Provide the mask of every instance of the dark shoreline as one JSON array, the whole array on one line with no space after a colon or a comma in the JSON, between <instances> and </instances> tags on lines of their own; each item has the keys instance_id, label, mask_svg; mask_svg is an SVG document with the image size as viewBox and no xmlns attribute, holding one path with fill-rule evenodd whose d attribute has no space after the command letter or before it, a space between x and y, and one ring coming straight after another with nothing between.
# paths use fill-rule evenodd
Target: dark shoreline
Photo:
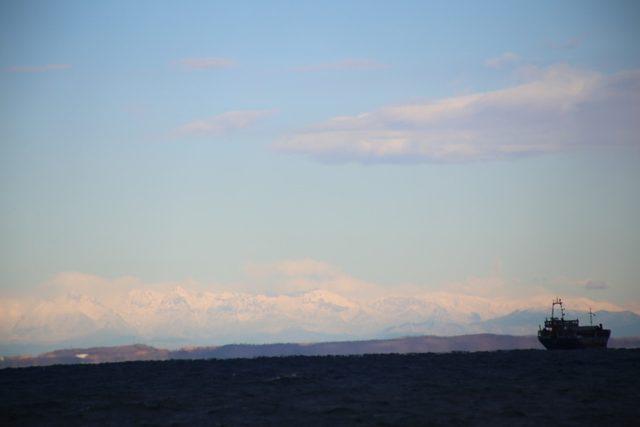
<instances>
[{"instance_id":1,"label":"dark shoreline","mask_svg":"<svg viewBox=\"0 0 640 427\"><path fill-rule=\"evenodd\" d=\"M347 356L304 356L216 360L179 360L34 367L0 370L0 424L7 425L112 425L167 424L246 425L349 425L354 424L375 425L538 425L542 423L569 425L594 425L598 424L633 425L640 417L640 349L588 351L558 351L522 350L469 353L465 352Z\"/></svg>"}]
</instances>

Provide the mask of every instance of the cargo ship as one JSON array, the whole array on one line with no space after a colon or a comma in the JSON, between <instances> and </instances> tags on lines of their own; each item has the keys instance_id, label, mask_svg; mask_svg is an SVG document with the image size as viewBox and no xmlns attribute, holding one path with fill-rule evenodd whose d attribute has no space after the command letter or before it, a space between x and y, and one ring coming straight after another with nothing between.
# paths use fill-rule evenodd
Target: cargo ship
<instances>
[{"instance_id":1,"label":"cargo ship","mask_svg":"<svg viewBox=\"0 0 640 427\"><path fill-rule=\"evenodd\" d=\"M611 334L611 330L603 328L602 324L597 325L593 325L593 317L595 314L589 308L590 326L579 326L579 319L571 320L565 319L565 313L562 300L559 298L553 301L550 318L545 319L544 327L539 327L538 335L538 339L543 346L549 350L564 349L569 349L606 348L608 340ZM560 318L556 317L556 306L559 306Z\"/></svg>"}]
</instances>

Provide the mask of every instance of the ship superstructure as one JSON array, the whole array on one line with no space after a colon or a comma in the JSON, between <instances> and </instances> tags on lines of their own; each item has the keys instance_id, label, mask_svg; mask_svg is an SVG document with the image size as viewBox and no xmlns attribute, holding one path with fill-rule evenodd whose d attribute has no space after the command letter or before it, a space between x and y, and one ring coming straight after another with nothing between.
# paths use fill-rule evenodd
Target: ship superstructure
<instances>
[{"instance_id":1,"label":"ship superstructure","mask_svg":"<svg viewBox=\"0 0 640 427\"><path fill-rule=\"evenodd\" d=\"M550 318L545 319L544 326L539 328L538 335L539 340L548 350L561 349L606 348L611 331L603 328L602 324L597 325L593 325L593 317L595 314L590 310L590 326L579 326L579 319L569 320L565 319L565 313L562 300L558 298L553 301ZM556 306L559 307L560 317L556 317Z\"/></svg>"}]
</instances>

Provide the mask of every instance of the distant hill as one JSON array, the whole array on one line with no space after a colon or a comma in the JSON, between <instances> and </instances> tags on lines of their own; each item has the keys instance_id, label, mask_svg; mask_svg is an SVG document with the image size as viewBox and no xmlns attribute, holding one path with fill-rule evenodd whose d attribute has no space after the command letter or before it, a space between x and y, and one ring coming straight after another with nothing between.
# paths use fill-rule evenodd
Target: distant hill
<instances>
[{"instance_id":1,"label":"distant hill","mask_svg":"<svg viewBox=\"0 0 640 427\"><path fill-rule=\"evenodd\" d=\"M174 358L234 358L284 356L299 355L317 356L328 355L349 355L403 353L442 352L461 351L485 351L542 348L534 336L515 336L482 334L448 337L430 336L408 337L382 340L348 341L302 344L296 343L252 345L228 345L217 347L205 347L175 351L170 354Z\"/></svg>"},{"instance_id":2,"label":"distant hill","mask_svg":"<svg viewBox=\"0 0 640 427\"><path fill-rule=\"evenodd\" d=\"M537 326L544 322L549 313L541 310L517 310L508 314L482 321L477 321L464 325L448 324L440 324L438 329L452 335L464 333L468 334L481 333L516 335L529 335L537 331ZM633 337L640 336L640 315L629 311L612 312L608 311L597 311L593 320L595 324L602 323L612 330L613 337ZM427 334L434 329L432 320L424 322L407 323L388 328L384 332L385 337L389 337L412 335L422 335ZM568 311L565 318L578 318L581 324L589 324L588 312Z\"/></svg>"},{"instance_id":3,"label":"distant hill","mask_svg":"<svg viewBox=\"0 0 640 427\"><path fill-rule=\"evenodd\" d=\"M466 352L526 349L542 349L535 336L519 336L488 334L475 334L446 337L434 336L418 336L379 340L326 342L322 343L288 343L255 345L247 344L236 344L220 346L184 348L172 351L139 344L122 346L85 348L57 350L36 356L22 356L0 357L0 368L15 367L40 366L59 364L84 364L131 361L142 361L175 359L242 358L268 357L302 355L314 356L333 355L348 355L433 352L436 353L462 351ZM610 348L640 348L640 337L612 338L609 342Z\"/></svg>"},{"instance_id":4,"label":"distant hill","mask_svg":"<svg viewBox=\"0 0 640 427\"><path fill-rule=\"evenodd\" d=\"M12 367L43 366L59 364L86 364L130 361L151 360L164 360L169 359L170 351L140 344L132 345L68 349L58 350L41 354L37 356L22 356L0 357L0 368Z\"/></svg>"}]
</instances>

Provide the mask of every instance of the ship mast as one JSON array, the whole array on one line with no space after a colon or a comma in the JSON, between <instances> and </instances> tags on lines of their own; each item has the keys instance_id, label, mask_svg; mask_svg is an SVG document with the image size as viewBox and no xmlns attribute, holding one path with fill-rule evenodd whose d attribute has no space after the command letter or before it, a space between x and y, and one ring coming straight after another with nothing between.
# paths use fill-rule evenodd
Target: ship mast
<instances>
[{"instance_id":1,"label":"ship mast","mask_svg":"<svg viewBox=\"0 0 640 427\"><path fill-rule=\"evenodd\" d=\"M565 314L562 301L560 298L557 298L553 301L552 306L552 311L551 315L552 319L554 318L554 314L555 306L558 305L560 306L561 314L561 320L564 320L564 314Z\"/></svg>"},{"instance_id":2,"label":"ship mast","mask_svg":"<svg viewBox=\"0 0 640 427\"><path fill-rule=\"evenodd\" d=\"M592 312L592 310L590 306L589 308L590 324L592 327L593 325L593 316L596 316L596 314Z\"/></svg>"}]
</instances>

